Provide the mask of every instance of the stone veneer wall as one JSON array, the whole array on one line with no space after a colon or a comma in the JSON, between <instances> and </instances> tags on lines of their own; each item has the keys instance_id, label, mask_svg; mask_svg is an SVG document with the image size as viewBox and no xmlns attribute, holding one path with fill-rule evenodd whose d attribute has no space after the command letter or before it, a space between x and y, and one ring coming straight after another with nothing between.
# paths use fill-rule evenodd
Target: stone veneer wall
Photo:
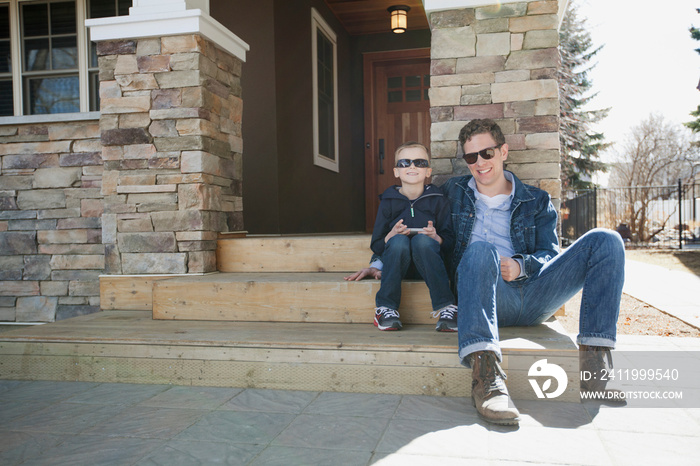
<instances>
[{"instance_id":1,"label":"stone veneer wall","mask_svg":"<svg viewBox=\"0 0 700 466\"><path fill-rule=\"evenodd\" d=\"M99 274L160 274L216 271L215 249L218 232L243 229L242 210L241 61L197 34L149 39L109 41L99 43L101 120L0 126L0 321L47 322L99 311Z\"/></svg>"},{"instance_id":2,"label":"stone veneer wall","mask_svg":"<svg viewBox=\"0 0 700 466\"><path fill-rule=\"evenodd\" d=\"M66 123L43 123L0 126L0 321L41 322L58 320L99 310L99 290L98 277L104 266L104 249L101 243L101 217L103 209L101 186L103 168L99 126L97 120Z\"/></svg>"},{"instance_id":3,"label":"stone veneer wall","mask_svg":"<svg viewBox=\"0 0 700 466\"><path fill-rule=\"evenodd\" d=\"M431 147L435 175L446 175L469 173L456 140L460 130L467 121L476 118L493 118L501 126L510 149L507 167L523 181L549 191L557 206L560 197L559 104L557 69L559 65L558 42L558 1L530 1L456 10L433 12L428 15L432 32L431 57Z\"/></svg>"},{"instance_id":4,"label":"stone veneer wall","mask_svg":"<svg viewBox=\"0 0 700 466\"><path fill-rule=\"evenodd\" d=\"M100 76L101 121L104 167L102 191L105 197L105 212L103 218L103 238L106 254L106 273L111 274L147 274L212 272L216 270L216 240L219 232L242 229L242 149L241 126L242 105L240 79L242 62L198 34L167 37L99 42L98 49Z\"/></svg>"}]
</instances>

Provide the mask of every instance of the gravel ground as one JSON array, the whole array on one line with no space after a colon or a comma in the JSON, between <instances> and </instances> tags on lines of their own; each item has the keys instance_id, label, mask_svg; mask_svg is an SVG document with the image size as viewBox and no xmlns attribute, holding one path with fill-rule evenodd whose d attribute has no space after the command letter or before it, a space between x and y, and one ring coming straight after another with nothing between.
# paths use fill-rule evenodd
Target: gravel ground
<instances>
[{"instance_id":1,"label":"gravel ground","mask_svg":"<svg viewBox=\"0 0 700 466\"><path fill-rule=\"evenodd\" d=\"M633 297L623 294L617 328L618 334L627 335L644 335L686 337L700 337L700 330L681 321ZM680 251L664 251L630 250L626 252L628 259L662 266L671 269L694 273L700 277L700 250ZM581 296L580 292L566 304L566 316L557 318L568 332L578 333L578 318Z\"/></svg>"}]
</instances>

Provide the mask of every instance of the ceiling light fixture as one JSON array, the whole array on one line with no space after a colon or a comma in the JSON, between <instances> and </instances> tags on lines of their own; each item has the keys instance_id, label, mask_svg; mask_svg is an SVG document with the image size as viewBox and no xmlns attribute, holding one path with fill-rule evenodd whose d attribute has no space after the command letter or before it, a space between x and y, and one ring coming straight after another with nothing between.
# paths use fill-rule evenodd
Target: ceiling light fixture
<instances>
[{"instance_id":1,"label":"ceiling light fixture","mask_svg":"<svg viewBox=\"0 0 700 466\"><path fill-rule=\"evenodd\" d=\"M391 28L394 33L404 33L407 29L407 14L411 7L404 5L395 5L388 8L387 10L391 15Z\"/></svg>"}]
</instances>

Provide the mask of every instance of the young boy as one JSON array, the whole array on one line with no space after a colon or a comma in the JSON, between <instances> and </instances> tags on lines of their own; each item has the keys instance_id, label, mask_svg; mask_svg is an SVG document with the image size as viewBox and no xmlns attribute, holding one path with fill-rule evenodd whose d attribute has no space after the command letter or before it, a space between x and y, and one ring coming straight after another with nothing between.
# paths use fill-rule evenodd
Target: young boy
<instances>
[{"instance_id":1,"label":"young boy","mask_svg":"<svg viewBox=\"0 0 700 466\"><path fill-rule=\"evenodd\" d=\"M392 186L382 194L371 243L371 249L383 264L380 289L377 294L374 324L381 330L400 330L402 326L398 312L401 295L401 280L408 276L416 279L416 272L424 279L429 288L434 317L440 317L435 330L446 332L457 332L457 309L443 260L453 249L454 235L451 229L451 215L448 201L439 188L431 184L425 185L426 179L431 176L430 159L427 148L417 142L407 142L398 147L395 154L394 176L401 180L401 186Z\"/></svg>"}]
</instances>

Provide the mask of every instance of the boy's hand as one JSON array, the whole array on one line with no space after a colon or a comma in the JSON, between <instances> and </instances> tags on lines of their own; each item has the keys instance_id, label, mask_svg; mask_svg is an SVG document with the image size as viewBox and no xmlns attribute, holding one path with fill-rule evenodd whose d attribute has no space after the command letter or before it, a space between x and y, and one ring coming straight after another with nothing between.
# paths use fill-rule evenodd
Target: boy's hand
<instances>
[{"instance_id":1,"label":"boy's hand","mask_svg":"<svg viewBox=\"0 0 700 466\"><path fill-rule=\"evenodd\" d=\"M442 239L437 233L432 221L428 221L428 226L424 227L420 234L424 234L437 241L439 243L437 244L442 244L443 240Z\"/></svg>"},{"instance_id":2,"label":"boy's hand","mask_svg":"<svg viewBox=\"0 0 700 466\"><path fill-rule=\"evenodd\" d=\"M513 258L501 256L500 258L501 260L501 275L504 281L512 281L518 278L520 274L520 264L515 260Z\"/></svg>"},{"instance_id":3,"label":"boy's hand","mask_svg":"<svg viewBox=\"0 0 700 466\"><path fill-rule=\"evenodd\" d=\"M392 237L398 234L409 235L410 232L407 226L404 224L401 218L394 226L390 232L386 235L385 239L385 243L389 241Z\"/></svg>"},{"instance_id":4,"label":"boy's hand","mask_svg":"<svg viewBox=\"0 0 700 466\"><path fill-rule=\"evenodd\" d=\"M381 278L381 270L373 267L364 268L348 276L345 276L344 279L348 281L357 281L361 280L366 277L372 277L377 280Z\"/></svg>"}]
</instances>

